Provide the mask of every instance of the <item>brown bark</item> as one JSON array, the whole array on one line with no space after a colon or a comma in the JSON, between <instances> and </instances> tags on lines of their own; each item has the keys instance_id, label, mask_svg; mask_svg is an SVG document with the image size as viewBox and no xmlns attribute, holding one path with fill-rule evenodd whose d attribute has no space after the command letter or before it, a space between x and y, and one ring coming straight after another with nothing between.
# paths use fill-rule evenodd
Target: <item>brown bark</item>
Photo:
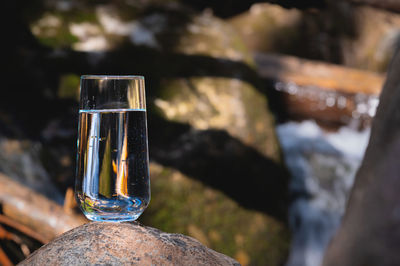
<instances>
[{"instance_id":1,"label":"brown bark","mask_svg":"<svg viewBox=\"0 0 400 266\"><path fill-rule=\"evenodd\" d=\"M28 188L12 180L6 176L0 173L0 204L3 214L20 224L30 228L42 236L41 240L47 242L53 239L62 233L80 225L81 225L88 221L82 216L74 214L68 214L64 212L63 207Z\"/></svg>"},{"instance_id":2,"label":"brown bark","mask_svg":"<svg viewBox=\"0 0 400 266\"><path fill-rule=\"evenodd\" d=\"M0 215L0 224L3 224L15 229L24 234L44 244L48 242L49 240L29 227L21 224L11 219L6 216L2 215ZM1 229L1 225L0 227ZM1 235L0 237L1 239Z\"/></svg>"},{"instance_id":3,"label":"brown bark","mask_svg":"<svg viewBox=\"0 0 400 266\"><path fill-rule=\"evenodd\" d=\"M324 260L324 266L338 265L347 266L379 265L381 266L400 265L400 254L397 250L400 246L400 199L399 195L400 181L399 175L400 171L400 75L400 53L398 52L391 65L388 73L388 77L381 95L377 114L373 122L370 141L362 165L357 174L356 179L342 224L327 251Z\"/></svg>"},{"instance_id":4,"label":"brown bark","mask_svg":"<svg viewBox=\"0 0 400 266\"><path fill-rule=\"evenodd\" d=\"M262 77L272 79L286 83L291 82L299 86L312 86L324 90L330 90L352 94L356 93L373 94L379 94L381 90L384 79L384 75L379 74L374 72L356 69L337 65L310 60L302 59L291 56L287 56L272 54L256 54L255 57L258 72Z\"/></svg>"}]
</instances>

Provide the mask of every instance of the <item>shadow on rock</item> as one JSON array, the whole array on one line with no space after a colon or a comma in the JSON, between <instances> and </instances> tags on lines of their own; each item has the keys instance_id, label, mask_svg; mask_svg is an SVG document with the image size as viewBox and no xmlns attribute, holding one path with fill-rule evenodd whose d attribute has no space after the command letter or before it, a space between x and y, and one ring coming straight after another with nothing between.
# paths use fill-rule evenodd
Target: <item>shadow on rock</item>
<instances>
[{"instance_id":1,"label":"shadow on rock","mask_svg":"<svg viewBox=\"0 0 400 266\"><path fill-rule=\"evenodd\" d=\"M185 124L170 122L151 115L149 119L151 127L149 128L150 148L151 158L161 164L176 168L185 174L217 189L225 193L246 208L258 210L273 216L280 220L286 220L287 192L287 174L283 167L262 155L254 149L246 145L222 130L194 130ZM161 133L152 131L152 127L166 129Z\"/></svg>"}]
</instances>

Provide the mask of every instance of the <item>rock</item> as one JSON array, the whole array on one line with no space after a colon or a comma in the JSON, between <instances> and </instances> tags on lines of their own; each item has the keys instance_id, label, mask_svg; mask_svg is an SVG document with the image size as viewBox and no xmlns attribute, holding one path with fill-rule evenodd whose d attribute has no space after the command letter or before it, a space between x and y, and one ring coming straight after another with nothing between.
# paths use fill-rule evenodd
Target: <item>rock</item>
<instances>
[{"instance_id":1,"label":"rock","mask_svg":"<svg viewBox=\"0 0 400 266\"><path fill-rule=\"evenodd\" d=\"M216 64L221 61L218 72L223 68L224 73L219 77L217 72L208 74L211 65L198 65L198 74L191 77L163 79L160 86L160 92L154 103L162 115L168 120L188 124L198 130L218 129L225 130L234 137L253 148L277 163L281 163L281 154L274 127L274 119L269 109L267 98L252 80L251 74L256 75L252 68L254 64L251 56L240 37L230 25L206 12L194 17L192 21L187 24L175 46L174 52L190 56L200 56L214 59ZM192 65L194 61L188 60L186 65ZM182 65L183 69L191 66Z\"/></svg>"},{"instance_id":2,"label":"rock","mask_svg":"<svg viewBox=\"0 0 400 266\"><path fill-rule=\"evenodd\" d=\"M360 6L362 7L354 7L353 12L353 21L357 37L349 36L345 37L341 42L343 63L348 66L372 70L375 71L386 72L389 66L390 61L396 51L400 46L400 16L399 14L377 9L370 7ZM369 20L373 17L373 21Z\"/></svg>"},{"instance_id":3,"label":"rock","mask_svg":"<svg viewBox=\"0 0 400 266\"><path fill-rule=\"evenodd\" d=\"M187 123L196 129L201 130L218 129L225 130L233 136L258 151L265 156L278 163L281 163L281 155L274 128L274 121L272 115L268 109L266 98L251 85L238 79L225 78L197 77L199 78L177 79L169 80L164 82L163 87L160 97L155 100L155 104L161 111L163 115L167 120Z\"/></svg>"},{"instance_id":4,"label":"rock","mask_svg":"<svg viewBox=\"0 0 400 266\"><path fill-rule=\"evenodd\" d=\"M236 261L224 255L214 251L202 245L201 243L190 237L178 234L173 234L165 233L154 228L143 226L136 223L107 223L93 222L76 228L65 233L36 251L19 265L130 265L240 265Z\"/></svg>"},{"instance_id":5,"label":"rock","mask_svg":"<svg viewBox=\"0 0 400 266\"><path fill-rule=\"evenodd\" d=\"M11 177L15 180L55 201L61 205L63 201L63 196L53 182L50 176L44 167L40 159L42 149L42 145L38 142L26 140L16 140L5 138L0 138L0 150L2 151L0 154L0 172Z\"/></svg>"},{"instance_id":6,"label":"rock","mask_svg":"<svg viewBox=\"0 0 400 266\"><path fill-rule=\"evenodd\" d=\"M160 79L160 84L150 86L155 90L154 101L155 105L167 120L190 124L196 129L223 129L276 162L281 163L281 155L274 128L274 119L269 109L267 98L255 80L257 76L254 70L254 62L241 37L231 25L207 12L197 14L179 5L171 7L167 5L141 12L128 4L121 7L114 5L94 5L89 7L94 16L83 16L80 9L72 5L68 13L50 5L49 10L32 23L32 33L42 42L54 42L53 47L69 46L76 51L105 51L125 52L117 45L123 43L126 49L142 48L150 54L144 60L150 62L157 60L157 67L152 63L133 63L136 67L125 63L133 61L129 57L136 58L134 62L141 61L140 56L133 54L123 54L121 59L112 54L102 53L97 58L92 54L87 55L100 67L86 70L94 72L131 71L140 65L139 71L149 71L151 82ZM70 74L61 76L58 92L59 97L70 99L76 98L76 92L73 88L77 77ZM100 66L113 66L115 70L105 70ZM68 42L69 38L60 36L76 36L72 43ZM112 58L111 63L108 57Z\"/></svg>"},{"instance_id":7,"label":"rock","mask_svg":"<svg viewBox=\"0 0 400 266\"><path fill-rule=\"evenodd\" d=\"M280 150L275 131L274 118L269 109L268 100L258 83L254 81L254 63L242 40L231 26L207 12L194 15L189 21L169 26L161 33L156 34L161 48L170 50L186 59L180 61L176 74L161 77L158 91L154 95L154 102L149 108L149 119L160 116L163 122L158 125L155 121L149 120L149 138L151 158L156 162L151 169L153 202L140 219L147 224L165 231L188 234L198 239L211 248L233 257L244 265L281 265L286 261L290 236L285 222L287 209L287 175L283 169ZM173 47L169 47L160 37L173 35L177 36ZM164 21L177 20L167 13L158 15L164 17ZM173 70L177 61L172 58L166 68ZM159 134L159 129L163 129L163 134Z\"/></svg>"},{"instance_id":8,"label":"rock","mask_svg":"<svg viewBox=\"0 0 400 266\"><path fill-rule=\"evenodd\" d=\"M241 35L247 46L253 51L272 53L285 53L311 59L315 59L335 63L343 64L347 66L375 71L383 72L387 70L389 61L399 43L400 14L367 6L355 5L349 2L339 1L327 1L327 8L311 11L307 10L287 9L277 5L266 3L256 3L248 11L233 17L229 21Z\"/></svg>"},{"instance_id":9,"label":"rock","mask_svg":"<svg viewBox=\"0 0 400 266\"><path fill-rule=\"evenodd\" d=\"M301 30L299 26L302 20L302 12L297 9L287 9L275 4L265 3L258 3L252 5L250 9L236 16L229 19L229 23L235 28L242 37L248 48L253 51L264 52L274 52L287 53L295 50L298 43L294 41L298 39L301 35Z\"/></svg>"},{"instance_id":10,"label":"rock","mask_svg":"<svg viewBox=\"0 0 400 266\"><path fill-rule=\"evenodd\" d=\"M263 211L250 210L261 205L265 207L276 204L275 198L267 199L262 195L268 188L258 183L259 191L256 184L251 184L251 175L247 177L247 182L239 182L241 191L237 192L237 199L234 200L226 195L230 191L226 188L236 181L233 173L227 177L221 176L220 179L223 184L220 191L173 168L154 163L150 163L150 168L152 184L152 199L149 206L139 219L144 224L155 227L167 232L178 232L195 238L208 247L234 258L243 265L283 265L286 260L289 248L290 236L286 224ZM215 175L210 175L210 179L218 179ZM242 195L247 195L249 202L242 202L247 199ZM251 165L250 158L247 165ZM246 208L242 206L246 204Z\"/></svg>"},{"instance_id":11,"label":"rock","mask_svg":"<svg viewBox=\"0 0 400 266\"><path fill-rule=\"evenodd\" d=\"M345 266L378 265L386 266L393 265L400 265L400 255L398 251L400 244L400 199L398 195L400 184L399 174L400 170L400 165L398 161L400 156L400 78L399 74L400 66L400 51L397 51L389 70L387 79L380 97L380 103L372 125L370 141L361 166L356 176L355 182L341 226L329 247L324 258L324 266L339 265Z\"/></svg>"}]
</instances>

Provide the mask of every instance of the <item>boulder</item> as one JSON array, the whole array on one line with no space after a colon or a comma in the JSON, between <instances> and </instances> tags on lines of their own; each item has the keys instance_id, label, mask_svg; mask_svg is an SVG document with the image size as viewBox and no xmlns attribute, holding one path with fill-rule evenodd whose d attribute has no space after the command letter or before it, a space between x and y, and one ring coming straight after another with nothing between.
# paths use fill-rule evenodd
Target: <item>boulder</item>
<instances>
[{"instance_id":1,"label":"boulder","mask_svg":"<svg viewBox=\"0 0 400 266\"><path fill-rule=\"evenodd\" d=\"M166 232L176 232L191 236L198 240L207 247L232 257L244 265L283 265L288 255L290 236L286 225L281 221L267 214L265 209L256 211L251 209L277 204L273 197L269 199L263 195L268 189L268 184L255 183L250 174L244 183L242 178L236 181L235 173L220 178L222 191L214 188L175 169L151 162L150 167L152 186L152 199L149 206L139 219L143 224L160 229ZM225 194L230 192L226 189L237 182L236 201ZM208 170L211 179L218 179L212 170ZM234 171L239 170L229 161ZM251 157L246 162L251 166ZM211 166L211 169L215 169L219 166ZM257 170L265 172L266 168ZM242 207L245 203L248 207Z\"/></svg>"},{"instance_id":2,"label":"boulder","mask_svg":"<svg viewBox=\"0 0 400 266\"><path fill-rule=\"evenodd\" d=\"M63 203L63 196L52 180L49 174L43 166L42 162L40 159L42 149L42 145L38 142L26 140L19 140L0 137L0 150L2 151L0 154L0 172L10 177L15 181L19 182L32 189L59 203Z\"/></svg>"},{"instance_id":3,"label":"boulder","mask_svg":"<svg viewBox=\"0 0 400 266\"><path fill-rule=\"evenodd\" d=\"M222 254L205 247L201 243L190 237L178 234L171 234L163 232L154 228L143 226L136 223L107 223L95 222L83 225L65 233L51 242L37 250L19 265L137 265L240 265L236 261Z\"/></svg>"},{"instance_id":4,"label":"boulder","mask_svg":"<svg viewBox=\"0 0 400 266\"><path fill-rule=\"evenodd\" d=\"M267 3L256 3L249 10L230 19L230 23L237 29L248 47L253 51L271 53L279 53L296 55L305 58L322 60L357 68L383 72L387 70L388 64L395 50L399 45L399 35L400 16L396 13L363 5L356 5L343 1L327 1L327 8L312 11L308 10L286 9L278 5ZM373 1L365 1L373 4Z\"/></svg>"},{"instance_id":5,"label":"boulder","mask_svg":"<svg viewBox=\"0 0 400 266\"><path fill-rule=\"evenodd\" d=\"M257 80L253 61L241 38L229 24L207 12L193 15L189 21L175 22L181 16L158 12L141 19L141 24L156 30L149 22L156 19L166 21L167 26L159 32L153 31L160 49L173 51L174 55L160 70L168 69L170 74L161 77L157 90L152 92L149 108L149 142L151 159L156 163L151 167L152 187L152 203L141 218L144 223L168 232L177 232L190 235L198 239L206 246L233 257L243 265L282 265L287 257L290 236L286 225L287 201L287 183L288 177L283 168L280 148L276 137L274 117L269 108L268 99ZM168 36L176 36L172 45Z\"/></svg>"},{"instance_id":6,"label":"boulder","mask_svg":"<svg viewBox=\"0 0 400 266\"><path fill-rule=\"evenodd\" d=\"M274 117L270 111L267 97L262 92L260 84L255 81L255 75L254 62L242 39L230 24L206 12L193 17L181 31L173 49L175 53L187 56L188 60L182 62L181 69L191 69L194 62L190 57L208 59L208 63L198 64L194 72L187 76L181 75L171 78L162 78L159 92L155 99L154 103L162 116L168 120L188 124L195 129L200 130L217 129L224 130L234 137L253 148L277 163L281 163L281 153L275 132ZM167 31L174 32L170 27ZM215 69L214 73L209 69Z\"/></svg>"},{"instance_id":7,"label":"boulder","mask_svg":"<svg viewBox=\"0 0 400 266\"><path fill-rule=\"evenodd\" d=\"M378 265L384 266L395 265L400 265L400 255L398 251L400 244L400 199L399 194L400 180L399 176L400 168L399 160L400 154L400 78L399 74L400 66L400 54L398 50L391 64L386 82L380 97L380 103L372 125L370 141L361 166L356 176L355 183L350 196L349 201L342 224L327 250L324 260L324 266L339 265L345 266Z\"/></svg>"}]
</instances>

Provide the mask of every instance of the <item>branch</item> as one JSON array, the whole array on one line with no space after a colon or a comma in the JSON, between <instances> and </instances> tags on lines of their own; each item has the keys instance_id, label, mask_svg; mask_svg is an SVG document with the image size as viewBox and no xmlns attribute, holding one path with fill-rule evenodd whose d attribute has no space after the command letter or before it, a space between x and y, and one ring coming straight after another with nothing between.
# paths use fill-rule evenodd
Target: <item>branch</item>
<instances>
[{"instance_id":1,"label":"branch","mask_svg":"<svg viewBox=\"0 0 400 266\"><path fill-rule=\"evenodd\" d=\"M28 188L12 180L6 176L0 173L0 202L3 214L20 224L30 228L42 236L41 240L47 242L53 239L60 234L85 223L87 220L82 216L74 214L68 214L64 212L63 207Z\"/></svg>"}]
</instances>

